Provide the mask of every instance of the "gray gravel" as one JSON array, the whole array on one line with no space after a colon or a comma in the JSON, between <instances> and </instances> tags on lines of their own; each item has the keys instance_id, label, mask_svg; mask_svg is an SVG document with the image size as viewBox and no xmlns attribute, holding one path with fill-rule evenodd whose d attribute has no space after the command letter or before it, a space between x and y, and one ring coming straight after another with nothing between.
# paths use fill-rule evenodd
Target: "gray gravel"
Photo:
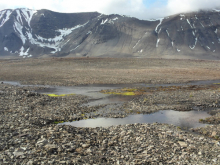
<instances>
[{"instance_id":1,"label":"gray gravel","mask_svg":"<svg viewBox=\"0 0 220 165\"><path fill-rule=\"evenodd\" d=\"M130 114L140 114L151 113L156 112L160 110L172 110L183 111L198 110L205 111L209 110L212 116L218 112L214 113L216 109L220 108L220 98L219 85L203 85L199 86L191 85L187 85L183 86L179 86L161 87L152 88L146 87L148 88L127 88L127 90L134 90L134 93L138 95L131 101L125 103L122 107L118 107L114 109L119 114L126 116ZM124 89L115 89L111 90L107 90L103 92L115 92L117 93L124 92ZM208 123L215 124L214 122L208 122ZM123 112L119 111L123 108ZM215 121L220 121L219 119ZM210 111L213 110L213 113ZM110 117L112 116L107 116Z\"/></svg>"},{"instance_id":2,"label":"gray gravel","mask_svg":"<svg viewBox=\"0 0 220 165\"><path fill-rule=\"evenodd\" d=\"M88 102L88 98L84 96L76 95L65 97L51 97L33 92L38 87L19 87L2 84L0 84L0 134L0 164L96 164L192 164L220 164L220 144L217 139L208 135L212 134L215 138L219 135L219 125L210 126L201 129L207 130L207 134L201 135L188 131L186 132L180 128L172 125L162 124L140 124L122 125L105 128L98 127L96 128L80 128L64 125L52 124L57 121L66 121L79 120L90 116L84 115L94 112L104 106L86 107L81 107L82 104ZM156 92L151 95L140 96L129 102L121 106L122 109L134 105L133 110L138 106L142 106L142 110L148 106L153 108L155 104L164 104L169 102L169 106L187 97L189 102L188 106L195 105L216 108L217 104L213 105L213 101L219 100L219 96L215 89L205 90L191 91L193 97L189 97L189 91L171 91L166 95L167 91ZM194 129L193 132L201 132L200 129ZM167 98L167 102L163 102L164 98ZM142 113L141 108L137 110ZM145 97L149 97L146 101ZM172 101L175 97L176 101ZM111 111L107 113L111 114Z\"/></svg>"}]
</instances>

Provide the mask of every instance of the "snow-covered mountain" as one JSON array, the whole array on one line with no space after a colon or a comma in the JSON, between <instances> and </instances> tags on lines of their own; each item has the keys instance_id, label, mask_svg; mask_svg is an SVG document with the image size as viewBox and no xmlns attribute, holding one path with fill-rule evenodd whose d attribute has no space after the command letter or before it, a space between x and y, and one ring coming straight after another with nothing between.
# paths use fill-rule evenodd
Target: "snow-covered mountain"
<instances>
[{"instance_id":1,"label":"snow-covered mountain","mask_svg":"<svg viewBox=\"0 0 220 165\"><path fill-rule=\"evenodd\" d=\"M104 15L96 12L88 13L59 13L47 10L42 10L18 9L12 10L9 9L0 11L0 56L15 57L38 57L44 55L57 57L58 56L115 56L120 57L124 56L135 57L153 57L176 58L195 58L220 59L220 10L204 11L174 15L169 17L152 20L139 20L135 18L119 15Z\"/></svg>"}]
</instances>

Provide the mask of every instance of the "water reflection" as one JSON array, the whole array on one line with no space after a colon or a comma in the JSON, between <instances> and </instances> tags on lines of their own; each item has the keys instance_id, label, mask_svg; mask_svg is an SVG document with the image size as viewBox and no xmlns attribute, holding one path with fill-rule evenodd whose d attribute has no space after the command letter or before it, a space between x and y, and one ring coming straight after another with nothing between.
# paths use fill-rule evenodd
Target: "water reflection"
<instances>
[{"instance_id":1,"label":"water reflection","mask_svg":"<svg viewBox=\"0 0 220 165\"><path fill-rule=\"evenodd\" d=\"M66 94L78 94L90 97L91 99L88 104L84 104L81 106L94 106L102 104L121 103L132 100L135 96L125 96L111 95L107 95L99 92L102 90L113 89L129 87L157 87L164 86L162 87L171 86L194 85L206 85L210 84L219 83L220 81L220 80L204 80L202 81L194 81L186 83L182 83L176 84L177 83L169 84L101 84L89 85L69 86L51 86L31 85L22 85L18 82L10 81L3 81L3 83L8 84L19 86L32 86L45 87L45 89L38 90L35 92L46 94L52 94L52 93L57 95Z\"/></svg>"},{"instance_id":2,"label":"water reflection","mask_svg":"<svg viewBox=\"0 0 220 165\"><path fill-rule=\"evenodd\" d=\"M121 87L123 86L121 85L108 85L104 86L104 85L97 86L93 85L86 85L88 86L83 86L65 87L63 86L47 88L39 90L36 91L39 93L47 94L51 94L51 93L59 95L64 94L78 94L90 97L92 99L86 104L81 105L84 106L94 106L104 104L118 103L122 103L127 101L132 100L133 96L128 96L114 95L104 94L100 92L101 90L114 89Z\"/></svg>"},{"instance_id":3,"label":"water reflection","mask_svg":"<svg viewBox=\"0 0 220 165\"><path fill-rule=\"evenodd\" d=\"M14 81L2 81L1 83L7 84L15 86L20 86L22 85L18 82Z\"/></svg>"},{"instance_id":4,"label":"water reflection","mask_svg":"<svg viewBox=\"0 0 220 165\"><path fill-rule=\"evenodd\" d=\"M210 115L203 111L190 111L184 112L169 110L162 110L164 111L159 111L155 113L143 115L144 114L136 115L131 115L125 118L102 118L83 120L72 122L67 122L62 124L71 125L77 127L91 127L95 128L96 127L106 127L116 125L121 125L139 123L156 123L154 122L163 123L172 124L177 126L190 128L203 127L207 125L205 124L199 123L198 121L203 118L210 117Z\"/></svg>"},{"instance_id":5,"label":"water reflection","mask_svg":"<svg viewBox=\"0 0 220 165\"><path fill-rule=\"evenodd\" d=\"M109 95L107 97L105 93L105 97L101 99L95 100L91 100L86 104L81 105L84 106L94 106L104 104L109 104L114 103L116 104L121 103L132 100L135 96L131 96L115 95Z\"/></svg>"}]
</instances>

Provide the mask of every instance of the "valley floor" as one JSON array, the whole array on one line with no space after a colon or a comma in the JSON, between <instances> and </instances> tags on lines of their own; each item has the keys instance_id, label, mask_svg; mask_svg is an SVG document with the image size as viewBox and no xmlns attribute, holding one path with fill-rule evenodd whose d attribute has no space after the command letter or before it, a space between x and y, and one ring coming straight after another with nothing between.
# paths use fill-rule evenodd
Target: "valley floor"
<instances>
[{"instance_id":1,"label":"valley floor","mask_svg":"<svg viewBox=\"0 0 220 165\"><path fill-rule=\"evenodd\" d=\"M79 128L66 125L56 125L57 122L79 120L92 117L84 115L96 111L105 105L81 107L82 104L88 102L89 98L81 95L75 95L60 97L52 97L34 92L34 91L43 87L31 86L14 86L2 83L0 87L0 164L102 164L214 164L220 164L220 144L219 140L220 134L220 86L218 83L209 85L200 85L190 86L188 85L152 88L139 88L125 89L130 92L134 92L136 96L133 100L126 102L119 107L121 113L115 115L114 111L118 111L118 108L108 112L107 117L123 117L130 114L141 113L151 113L162 109L189 110L195 109L208 110L212 117L199 121L205 123L214 124L209 126L187 130L183 127L177 127L172 125L155 123L156 124L134 124L114 126L104 128L100 127L94 128ZM19 81L24 84L55 85L71 86L81 84L116 84L121 83L126 84L133 83L182 83L195 80L207 80L220 79L220 61L179 60L149 59L136 59L128 58L124 59L102 58L80 58L66 59L58 58L54 59L0 60L0 81ZM116 90L102 91L116 93L124 92L125 88ZM103 115L98 113L96 117L100 117Z\"/></svg>"},{"instance_id":2,"label":"valley floor","mask_svg":"<svg viewBox=\"0 0 220 165\"><path fill-rule=\"evenodd\" d=\"M53 58L47 59L36 59L14 60L0 60L0 77L1 81L5 80L10 81L19 81L25 84L67 85L71 86L81 84L112 84L147 83L175 83L186 82L194 80L207 80L220 79L220 61L190 60L151 59L135 58Z\"/></svg>"}]
</instances>

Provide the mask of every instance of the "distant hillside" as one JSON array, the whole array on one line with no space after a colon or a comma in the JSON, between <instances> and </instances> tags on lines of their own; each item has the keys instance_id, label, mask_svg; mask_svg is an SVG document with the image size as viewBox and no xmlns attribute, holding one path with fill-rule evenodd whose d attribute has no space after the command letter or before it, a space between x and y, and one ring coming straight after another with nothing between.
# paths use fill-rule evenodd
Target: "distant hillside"
<instances>
[{"instance_id":1,"label":"distant hillside","mask_svg":"<svg viewBox=\"0 0 220 165\"><path fill-rule=\"evenodd\" d=\"M166 58L186 58L209 59L220 59L220 11L216 10L210 11L204 11L189 13L174 15L166 18L162 18L155 20L141 20L134 18L118 15L104 15L96 12L90 13L59 13L47 10L40 10L20 9L12 10L9 9L0 11L0 57L34 57L49 56L53 57L68 56L96 56L119 57L143 57Z\"/></svg>"}]
</instances>

